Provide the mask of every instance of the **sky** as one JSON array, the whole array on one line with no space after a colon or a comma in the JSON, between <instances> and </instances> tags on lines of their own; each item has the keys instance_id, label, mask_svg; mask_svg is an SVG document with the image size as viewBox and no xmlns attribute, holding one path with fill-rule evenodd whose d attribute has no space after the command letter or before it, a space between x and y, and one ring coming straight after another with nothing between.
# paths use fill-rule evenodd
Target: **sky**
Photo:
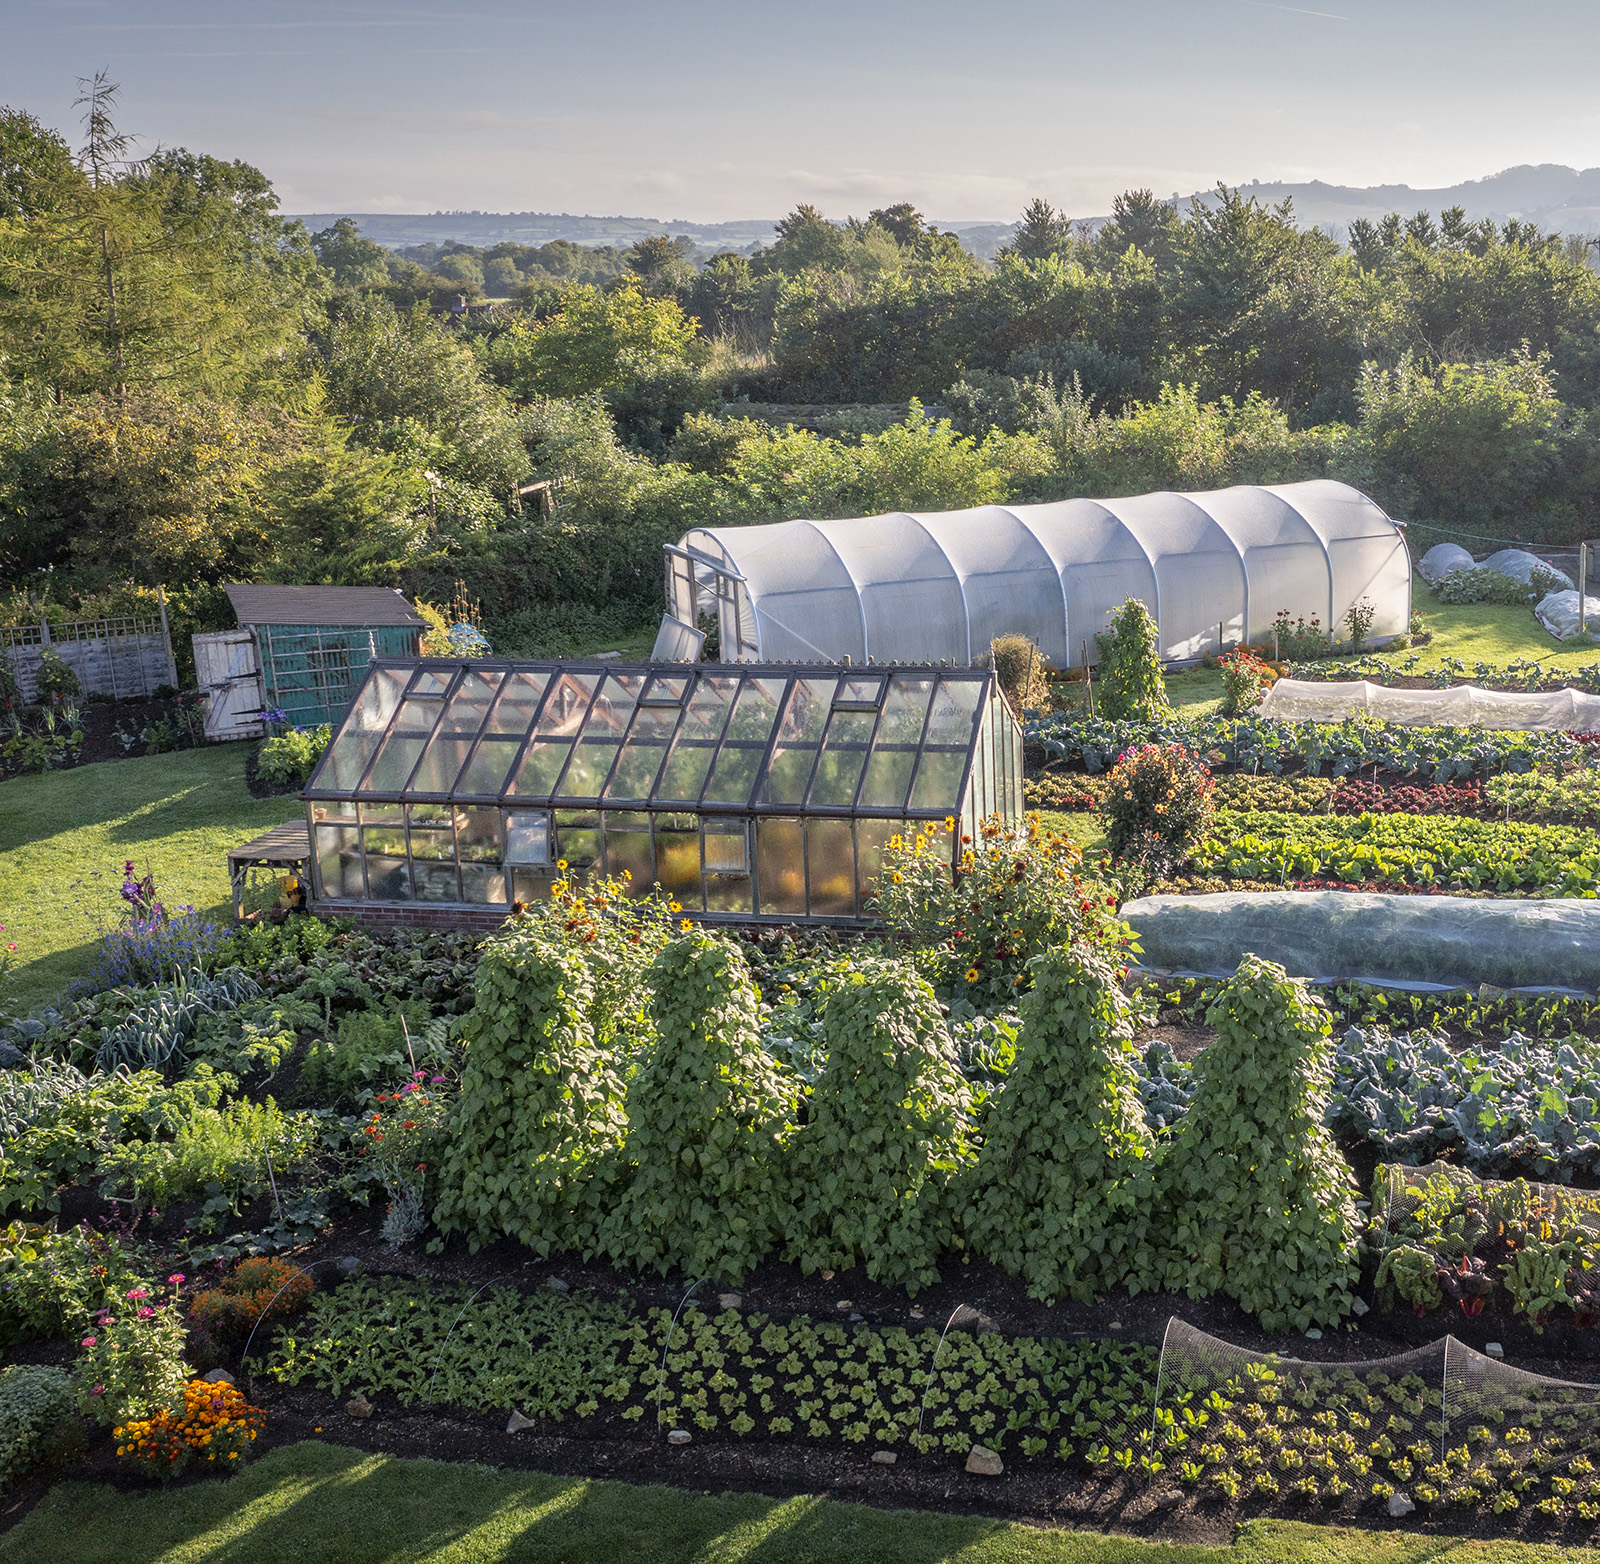
<instances>
[{"instance_id":1,"label":"sky","mask_svg":"<svg viewBox=\"0 0 1600 1564\"><path fill-rule=\"evenodd\" d=\"M1079 217L1105 212L1118 190L1147 185L1163 196L1256 179L1443 186L1521 163L1600 164L1600 98L1591 85L1600 42L1600 6L1589 0L1054 0L814 0L779 5L763 0L483 0L469 4L310 4L295 0L0 0L0 98L78 140L75 81L104 68L121 86L119 124L142 140L251 162L269 175L287 212L541 211L715 221L775 216L806 200L836 217L907 199L941 220L1010 220L1037 194Z\"/></svg>"}]
</instances>

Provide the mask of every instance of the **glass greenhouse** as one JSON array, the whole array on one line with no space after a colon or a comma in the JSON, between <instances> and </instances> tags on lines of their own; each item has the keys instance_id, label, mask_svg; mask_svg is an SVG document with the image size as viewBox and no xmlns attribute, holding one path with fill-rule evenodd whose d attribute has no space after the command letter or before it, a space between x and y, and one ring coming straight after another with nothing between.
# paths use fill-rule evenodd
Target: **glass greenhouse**
<instances>
[{"instance_id":1,"label":"glass greenhouse","mask_svg":"<svg viewBox=\"0 0 1600 1564\"><path fill-rule=\"evenodd\" d=\"M1096 660L1094 636L1128 597L1142 598L1159 624L1161 657L1183 661L1247 641L1269 640L1279 611L1336 628L1352 605L1365 596L1375 607L1371 636L1379 640L1409 631L1412 570L1402 532L1373 501L1341 482L1320 481L1108 500L1078 499L1047 504L692 530L666 552L668 619L664 631L694 627L702 614L716 614L723 662L798 660L972 664L1001 633L1024 633L1060 668Z\"/></svg>"},{"instance_id":2,"label":"glass greenhouse","mask_svg":"<svg viewBox=\"0 0 1600 1564\"><path fill-rule=\"evenodd\" d=\"M627 876L641 895L657 882L689 911L735 919L860 919L888 838L921 822L957 817L968 835L985 814L1021 817L1021 730L988 670L925 667L882 668L425 660L375 662L305 790L316 902L327 911L385 903L486 909L544 897L562 868Z\"/></svg>"}]
</instances>

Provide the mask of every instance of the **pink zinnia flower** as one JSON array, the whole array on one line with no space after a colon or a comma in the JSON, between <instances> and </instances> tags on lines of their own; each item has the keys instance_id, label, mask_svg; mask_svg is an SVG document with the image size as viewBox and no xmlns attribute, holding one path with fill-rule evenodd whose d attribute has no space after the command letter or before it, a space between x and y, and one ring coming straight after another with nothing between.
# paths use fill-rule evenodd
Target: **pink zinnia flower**
<instances>
[{"instance_id":1,"label":"pink zinnia flower","mask_svg":"<svg viewBox=\"0 0 1600 1564\"><path fill-rule=\"evenodd\" d=\"M92 1336L83 1339L82 1346L86 1348L91 1348L95 1346L97 1342L97 1338Z\"/></svg>"},{"instance_id":2,"label":"pink zinnia flower","mask_svg":"<svg viewBox=\"0 0 1600 1564\"><path fill-rule=\"evenodd\" d=\"M92 1388L91 1394L97 1396L104 1394L104 1387L98 1385Z\"/></svg>"},{"instance_id":3,"label":"pink zinnia flower","mask_svg":"<svg viewBox=\"0 0 1600 1564\"><path fill-rule=\"evenodd\" d=\"M432 1076L430 1084L444 1084L445 1078L441 1075L437 1075L433 1077Z\"/></svg>"},{"instance_id":4,"label":"pink zinnia flower","mask_svg":"<svg viewBox=\"0 0 1600 1564\"><path fill-rule=\"evenodd\" d=\"M140 1288L135 1288L128 1291L125 1296L130 1299L141 1299L148 1296L147 1290Z\"/></svg>"},{"instance_id":5,"label":"pink zinnia flower","mask_svg":"<svg viewBox=\"0 0 1600 1564\"><path fill-rule=\"evenodd\" d=\"M185 1279L184 1273L174 1273L167 1279L170 1285L181 1285Z\"/></svg>"},{"instance_id":6,"label":"pink zinnia flower","mask_svg":"<svg viewBox=\"0 0 1600 1564\"><path fill-rule=\"evenodd\" d=\"M137 1317L141 1319L152 1318L155 1314L155 1310L147 1306L141 1306L137 1312Z\"/></svg>"}]
</instances>

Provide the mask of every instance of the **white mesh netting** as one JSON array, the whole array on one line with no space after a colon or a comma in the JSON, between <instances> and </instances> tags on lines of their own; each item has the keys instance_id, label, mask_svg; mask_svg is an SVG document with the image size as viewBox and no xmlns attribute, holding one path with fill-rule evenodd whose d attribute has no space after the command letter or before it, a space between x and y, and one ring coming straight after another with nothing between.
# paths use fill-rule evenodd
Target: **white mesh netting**
<instances>
[{"instance_id":1,"label":"white mesh netting","mask_svg":"<svg viewBox=\"0 0 1600 1564\"><path fill-rule=\"evenodd\" d=\"M1284 965L1291 975L1322 981L1360 980L1377 984L1448 989L1490 984L1504 989L1600 991L1600 901L1572 898L1546 900L1407 895L1333 891L1282 891L1150 896L1126 903L1120 913L1138 935L1145 968L1228 978L1248 952Z\"/></svg>"},{"instance_id":2,"label":"white mesh netting","mask_svg":"<svg viewBox=\"0 0 1600 1564\"><path fill-rule=\"evenodd\" d=\"M1418 573L1431 585L1441 580L1447 575L1457 570L1474 568L1475 563L1472 554L1458 544L1441 543L1426 551L1418 565Z\"/></svg>"},{"instance_id":3,"label":"white mesh netting","mask_svg":"<svg viewBox=\"0 0 1600 1564\"><path fill-rule=\"evenodd\" d=\"M1531 693L1488 691L1468 684L1445 689L1395 689L1365 681L1322 683L1281 679L1274 684L1259 707L1261 716L1284 721L1336 722L1358 715L1409 726L1477 727L1515 731L1550 730L1585 732L1600 730L1600 697L1565 688L1553 692Z\"/></svg>"},{"instance_id":4,"label":"white mesh netting","mask_svg":"<svg viewBox=\"0 0 1600 1564\"><path fill-rule=\"evenodd\" d=\"M1581 633L1592 635L1600 634L1600 600L1585 594L1583 622L1581 626L1579 620L1579 595L1576 589L1551 593L1541 600L1535 609L1536 616L1545 629L1558 640L1572 640Z\"/></svg>"},{"instance_id":5,"label":"white mesh netting","mask_svg":"<svg viewBox=\"0 0 1600 1564\"><path fill-rule=\"evenodd\" d=\"M1501 1512L1529 1505L1547 1516L1600 1520L1600 1485L1591 1453L1600 1449L1600 1388L1542 1378L1496 1361L1450 1338L1393 1357L1346 1363L1319 1363L1248 1352L1173 1319L1165 1333L1153 1420L1153 1454L1186 1483L1231 1497L1254 1494L1370 1507L1401 1491L1423 1506L1485 1507Z\"/></svg>"}]
</instances>

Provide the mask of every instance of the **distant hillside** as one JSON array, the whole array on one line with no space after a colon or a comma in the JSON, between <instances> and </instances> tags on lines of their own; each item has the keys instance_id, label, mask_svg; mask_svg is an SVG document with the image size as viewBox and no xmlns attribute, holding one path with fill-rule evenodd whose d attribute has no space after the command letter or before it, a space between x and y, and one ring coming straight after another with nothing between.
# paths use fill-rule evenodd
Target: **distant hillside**
<instances>
[{"instance_id":1,"label":"distant hillside","mask_svg":"<svg viewBox=\"0 0 1600 1564\"><path fill-rule=\"evenodd\" d=\"M1396 185L1353 187L1322 183L1252 182L1245 193L1271 205L1292 197L1297 218L1305 227L1320 226L1342 239L1352 219L1463 206L1469 220L1521 218L1549 231L1600 235L1600 168L1577 170L1562 164L1516 166L1479 180L1433 189ZM503 241L538 245L562 238L583 245L625 247L646 236L663 233L688 236L702 251L748 251L772 241L775 219L753 219L714 223L634 217L535 213L473 212L423 214L299 213L299 220L313 231L328 227L342 215L352 216L365 236L394 250L428 242L456 242L488 247ZM933 218L938 228L955 230L975 255L990 259L1014 227L1010 222ZM1215 199L1209 191L1183 196L1172 194L1181 211ZM1084 219L1097 227L1103 215Z\"/></svg>"}]
</instances>

